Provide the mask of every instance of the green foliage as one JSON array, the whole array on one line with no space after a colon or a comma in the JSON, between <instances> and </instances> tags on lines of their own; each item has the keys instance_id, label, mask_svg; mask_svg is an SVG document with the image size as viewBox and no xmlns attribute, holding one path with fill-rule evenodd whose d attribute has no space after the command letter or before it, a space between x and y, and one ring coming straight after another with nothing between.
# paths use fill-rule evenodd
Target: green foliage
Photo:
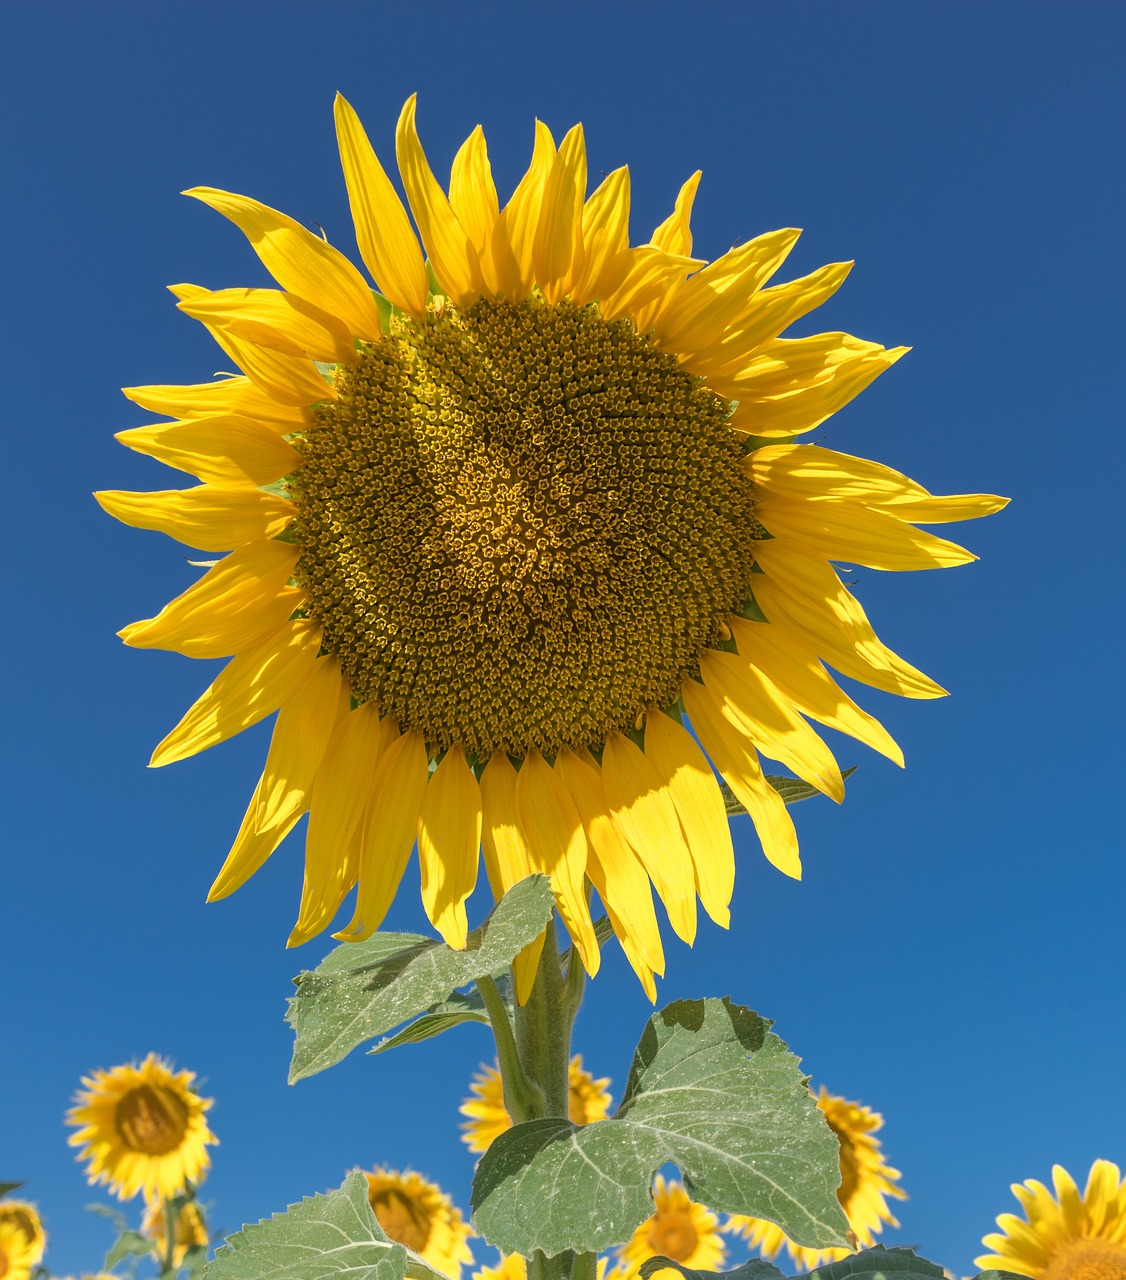
<instances>
[{"instance_id":1,"label":"green foliage","mask_svg":"<svg viewBox=\"0 0 1126 1280\"><path fill-rule=\"evenodd\" d=\"M783 1274L775 1265L763 1259L752 1259L728 1272L716 1272L689 1268L667 1257L659 1255L648 1259L639 1268L641 1280L648 1280L656 1273L665 1269L675 1270L686 1280L711 1280L715 1277L723 1277L723 1280L782 1280Z\"/></svg>"},{"instance_id":2,"label":"green foliage","mask_svg":"<svg viewBox=\"0 0 1126 1280\"><path fill-rule=\"evenodd\" d=\"M680 1168L689 1192L712 1209L764 1218L779 1224L792 1239L809 1247L844 1246L847 1224L835 1193L840 1180L838 1143L808 1091L798 1060L755 1012L726 1000L677 1001L650 1017L634 1059L623 1100L614 1117L582 1128L558 1118L533 1120L503 1133L482 1157L473 1186L474 1223L486 1240L506 1253L597 1251L622 1243L654 1209L649 1190L654 1173L669 1160Z\"/></svg>"},{"instance_id":3,"label":"green foliage","mask_svg":"<svg viewBox=\"0 0 1126 1280\"><path fill-rule=\"evenodd\" d=\"M0 1197L8 1195L21 1187L24 1183L18 1182L0 1182Z\"/></svg>"},{"instance_id":4,"label":"green foliage","mask_svg":"<svg viewBox=\"0 0 1126 1280\"><path fill-rule=\"evenodd\" d=\"M118 1262L127 1257L153 1254L155 1246L153 1240L137 1231L129 1230L123 1230L107 1254L103 1268L108 1271Z\"/></svg>"},{"instance_id":5,"label":"green foliage","mask_svg":"<svg viewBox=\"0 0 1126 1280\"><path fill-rule=\"evenodd\" d=\"M328 1280L336 1276L347 1276L349 1280L400 1280L412 1273L406 1248L390 1242L380 1227L368 1201L366 1180L360 1171L353 1170L338 1191L311 1196L266 1220L247 1226L227 1240L204 1271L205 1280ZM412 1272L422 1280L432 1280L437 1274L428 1269Z\"/></svg>"},{"instance_id":6,"label":"green foliage","mask_svg":"<svg viewBox=\"0 0 1126 1280\"><path fill-rule=\"evenodd\" d=\"M411 1022L400 1031L381 1040L367 1052L377 1054L403 1045L419 1043L438 1035L454 1026L470 1021L488 1024L489 1019L479 992L474 988L466 992L456 992L447 1000L433 1006L423 1015Z\"/></svg>"},{"instance_id":7,"label":"green foliage","mask_svg":"<svg viewBox=\"0 0 1126 1280\"><path fill-rule=\"evenodd\" d=\"M816 788L802 780L781 775L767 775L766 780L779 794L786 805L824 794ZM726 783L721 780L719 784L724 800L728 816L736 816L746 814L747 810L737 798ZM845 780L853 774L858 766L854 766L842 771L841 776Z\"/></svg>"},{"instance_id":8,"label":"green foliage","mask_svg":"<svg viewBox=\"0 0 1126 1280\"><path fill-rule=\"evenodd\" d=\"M522 949L545 929L553 911L553 897L548 879L533 875L512 888L495 907L481 927L470 933L465 951L457 951L436 940L412 934L377 933L362 943L345 943L330 953L315 971L302 973L296 980L298 990L286 1014L296 1036L289 1078L291 1084L336 1064L361 1043L396 1029L409 1019L449 1000L455 992L482 977L505 969Z\"/></svg>"}]
</instances>

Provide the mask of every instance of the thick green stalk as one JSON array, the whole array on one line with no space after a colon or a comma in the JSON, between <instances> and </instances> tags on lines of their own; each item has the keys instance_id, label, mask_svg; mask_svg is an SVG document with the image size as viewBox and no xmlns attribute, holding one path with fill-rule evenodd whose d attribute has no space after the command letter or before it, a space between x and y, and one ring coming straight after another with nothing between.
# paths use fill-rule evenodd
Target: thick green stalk
<instances>
[{"instance_id":1,"label":"thick green stalk","mask_svg":"<svg viewBox=\"0 0 1126 1280\"><path fill-rule=\"evenodd\" d=\"M509 1028L507 1015L497 1044L506 1104L515 1120L518 1114L507 1102L510 1091L528 1120L548 1117L569 1118L569 1075L571 1032L583 989L582 964L573 950L567 974L563 973L553 921L547 927L542 955L529 1001L516 1009L513 1045L501 1050L501 1038ZM527 1261L529 1280L595 1280L596 1255L567 1252L552 1258L536 1251ZM490 1005L491 993L481 990L496 1031L497 1022ZM511 1061L506 1072L505 1054ZM517 1062L511 1063L513 1048Z\"/></svg>"}]
</instances>

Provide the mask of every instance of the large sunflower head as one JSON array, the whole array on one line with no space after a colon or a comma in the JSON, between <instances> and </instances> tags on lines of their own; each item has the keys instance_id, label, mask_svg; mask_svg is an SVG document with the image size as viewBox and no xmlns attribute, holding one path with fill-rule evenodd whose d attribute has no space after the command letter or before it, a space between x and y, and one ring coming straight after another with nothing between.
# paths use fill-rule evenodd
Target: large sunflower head
<instances>
[{"instance_id":1,"label":"large sunflower head","mask_svg":"<svg viewBox=\"0 0 1126 1280\"><path fill-rule=\"evenodd\" d=\"M1082 1196L1070 1174L1057 1164L1052 1171L1055 1194L1036 1179L1011 1186L1026 1217L1005 1212L996 1219L1001 1232L984 1236L983 1243L990 1252L974 1261L980 1268L995 1268L1040 1280L1126 1280L1126 1184L1117 1165L1099 1158L1092 1164Z\"/></svg>"},{"instance_id":2,"label":"large sunflower head","mask_svg":"<svg viewBox=\"0 0 1126 1280\"><path fill-rule=\"evenodd\" d=\"M898 1222L888 1209L887 1198L906 1199L906 1194L897 1184L902 1175L885 1162L879 1140L872 1135L884 1125L883 1117L868 1107L830 1094L823 1086L815 1099L839 1142L841 1179L838 1196L851 1230L861 1245L869 1248L886 1224L898 1228ZM827 1262L848 1256L850 1250L839 1248L815 1249L797 1245L774 1223L741 1215L731 1215L724 1229L737 1231L766 1257L773 1259L785 1245L796 1266L807 1271Z\"/></svg>"},{"instance_id":3,"label":"large sunflower head","mask_svg":"<svg viewBox=\"0 0 1126 1280\"><path fill-rule=\"evenodd\" d=\"M481 854L495 895L536 870L550 875L560 912L590 972L599 966L586 886L594 886L649 996L665 964L651 887L681 939L694 940L697 904L726 927L735 863L717 771L751 815L768 858L789 876L801 873L793 822L760 767L760 751L839 801L844 788L838 764L805 717L850 734L901 763L899 748L837 685L822 663L886 691L926 699L943 691L880 643L832 561L897 571L963 564L972 554L914 526L986 515L1004 504L990 495L938 497L888 467L794 440L825 420L904 353L836 332L791 339L780 335L838 289L851 264L834 264L787 283L768 285L799 235L791 229L763 234L709 262L694 256L690 219L699 173L684 184L671 213L642 244L629 245L630 174L621 167L588 194L584 131L575 126L560 143L538 122L530 166L502 208L479 127L457 152L447 187L433 175L417 136L413 96L399 117L395 148L412 220L349 104L336 100L337 137L360 255L377 291L338 248L257 200L205 187L190 192L243 230L280 289L173 288L181 309L203 323L243 374L200 385L132 388L131 399L174 420L121 432L119 440L201 480L196 488L98 495L113 516L224 557L154 618L124 628L126 643L232 661L153 753L156 766L199 752L278 711L264 771L211 897L228 895L259 868L307 810L305 883L293 944L324 930L355 885L353 917L337 937L360 940L380 926L417 841L424 908L443 938L461 948Z\"/></svg>"},{"instance_id":4,"label":"large sunflower head","mask_svg":"<svg viewBox=\"0 0 1126 1280\"><path fill-rule=\"evenodd\" d=\"M203 1117L213 1103L193 1091L194 1072L176 1070L152 1052L142 1063L119 1066L82 1078L86 1089L77 1092L74 1106L67 1114L67 1122L78 1127L68 1143L81 1148L77 1159L89 1161L88 1178L91 1183L105 1182L121 1199L130 1199L142 1190L148 1200L173 1198L190 1183L199 1183L211 1163L206 1145L218 1143Z\"/></svg>"},{"instance_id":5,"label":"large sunflower head","mask_svg":"<svg viewBox=\"0 0 1126 1280\"><path fill-rule=\"evenodd\" d=\"M366 1174L369 1201L382 1228L389 1238L411 1249L438 1271L456 1280L460 1280L462 1264L473 1262L473 1255L466 1242L474 1233L452 1201L439 1187L411 1171L402 1172L378 1167Z\"/></svg>"},{"instance_id":6,"label":"large sunflower head","mask_svg":"<svg viewBox=\"0 0 1126 1280\"><path fill-rule=\"evenodd\" d=\"M619 1251L619 1264L612 1276L634 1277L646 1260L655 1256L665 1256L689 1268L715 1272L722 1268L727 1252L716 1215L690 1198L680 1182L657 1175L653 1185L654 1213L634 1231L633 1236Z\"/></svg>"},{"instance_id":7,"label":"large sunflower head","mask_svg":"<svg viewBox=\"0 0 1126 1280\"><path fill-rule=\"evenodd\" d=\"M29 1280L38 1262L41 1255L37 1255L31 1242L20 1226L13 1221L0 1221L0 1280Z\"/></svg>"},{"instance_id":8,"label":"large sunflower head","mask_svg":"<svg viewBox=\"0 0 1126 1280\"><path fill-rule=\"evenodd\" d=\"M11 1225L22 1235L28 1244L31 1263L36 1264L41 1260L46 1249L47 1237L42 1221L35 1206L29 1202L8 1198L0 1200L0 1225Z\"/></svg>"},{"instance_id":9,"label":"large sunflower head","mask_svg":"<svg viewBox=\"0 0 1126 1280\"><path fill-rule=\"evenodd\" d=\"M176 1220L173 1262L176 1267L181 1265L189 1249L210 1244L205 1217L197 1201L191 1200L182 1204ZM156 1252L163 1256L167 1242L165 1201L153 1200L147 1204L142 1223L142 1232L152 1241Z\"/></svg>"},{"instance_id":10,"label":"large sunflower head","mask_svg":"<svg viewBox=\"0 0 1126 1280\"><path fill-rule=\"evenodd\" d=\"M461 1126L464 1140L472 1152L484 1152L498 1136L513 1125L504 1103L502 1082L498 1067L483 1065L471 1082L470 1089L475 1096L464 1101L460 1109L461 1113L470 1118ZM573 1055L569 1068L569 1119L573 1124L582 1125L605 1119L613 1103L608 1090L609 1078L596 1079L582 1067L582 1055Z\"/></svg>"}]
</instances>

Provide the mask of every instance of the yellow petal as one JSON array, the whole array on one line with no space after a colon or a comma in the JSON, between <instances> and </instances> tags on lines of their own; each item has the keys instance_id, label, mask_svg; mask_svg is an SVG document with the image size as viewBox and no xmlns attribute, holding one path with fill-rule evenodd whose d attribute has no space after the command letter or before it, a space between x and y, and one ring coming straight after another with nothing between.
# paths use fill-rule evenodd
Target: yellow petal
<instances>
[{"instance_id":1,"label":"yellow petal","mask_svg":"<svg viewBox=\"0 0 1126 1280\"><path fill-rule=\"evenodd\" d=\"M839 803L844 798L844 785L837 764L827 746L756 668L734 654L706 650L701 656L701 671L705 684L735 728L747 732L759 751L780 762L806 781Z\"/></svg>"},{"instance_id":2,"label":"yellow petal","mask_svg":"<svg viewBox=\"0 0 1126 1280\"><path fill-rule=\"evenodd\" d=\"M700 265L698 260L672 256L652 246L640 246L624 251L625 264L609 263L606 269L620 272L621 283L611 293L600 300L600 310L604 320L611 321L625 315L634 317L639 331L646 332L651 326L651 317L658 309L670 290L695 267Z\"/></svg>"},{"instance_id":3,"label":"yellow petal","mask_svg":"<svg viewBox=\"0 0 1126 1280\"><path fill-rule=\"evenodd\" d=\"M860 740L901 766L904 762L901 750L882 725L844 693L820 663L813 649L784 627L732 617L728 621L739 648L740 656L756 666L784 697L789 699L797 709L826 725Z\"/></svg>"},{"instance_id":4,"label":"yellow petal","mask_svg":"<svg viewBox=\"0 0 1126 1280\"><path fill-rule=\"evenodd\" d=\"M660 776L664 778L692 858L697 893L709 917L723 928L729 927L730 916L729 906L734 886L735 862L729 823L723 799L710 765L691 735L673 719L659 711L651 711L645 719L644 752Z\"/></svg>"},{"instance_id":5,"label":"yellow petal","mask_svg":"<svg viewBox=\"0 0 1126 1280\"><path fill-rule=\"evenodd\" d=\"M309 805L309 795L335 725L346 708L339 665L335 658L317 659L307 678L281 707L263 772L231 850L208 895L208 901L220 900L242 886L262 866Z\"/></svg>"},{"instance_id":6,"label":"yellow petal","mask_svg":"<svg viewBox=\"0 0 1126 1280\"><path fill-rule=\"evenodd\" d=\"M383 294L400 309L417 318L425 313L429 287L423 255L403 204L378 159L356 114L348 102L338 93L334 107L338 143L360 255Z\"/></svg>"},{"instance_id":7,"label":"yellow petal","mask_svg":"<svg viewBox=\"0 0 1126 1280\"><path fill-rule=\"evenodd\" d=\"M633 742L619 733L611 733L607 739L602 757L602 778L606 799L616 826L627 840L646 870L667 910L673 929L690 946L696 934L696 897L692 857L683 837L678 816L667 791L666 780Z\"/></svg>"},{"instance_id":8,"label":"yellow petal","mask_svg":"<svg viewBox=\"0 0 1126 1280\"><path fill-rule=\"evenodd\" d=\"M583 249L582 234L582 208L586 190L587 170L583 130L580 123L567 133L554 160L544 188L540 215L533 248L533 260L537 281L548 303L556 303L569 293L574 274L581 270Z\"/></svg>"},{"instance_id":9,"label":"yellow petal","mask_svg":"<svg viewBox=\"0 0 1126 1280\"><path fill-rule=\"evenodd\" d=\"M114 437L129 448L221 488L268 485L296 471L304 463L301 455L268 424L233 416L212 416L171 423L155 424L124 430Z\"/></svg>"},{"instance_id":10,"label":"yellow petal","mask_svg":"<svg viewBox=\"0 0 1126 1280\"><path fill-rule=\"evenodd\" d=\"M564 783L581 819L588 846L587 872L614 924L616 934L623 943L628 939L632 945L627 953L642 963L647 972L664 973L664 956L648 876L634 852L619 835L609 811L599 770L593 761L564 748L557 757L554 769Z\"/></svg>"},{"instance_id":11,"label":"yellow petal","mask_svg":"<svg viewBox=\"0 0 1126 1280\"><path fill-rule=\"evenodd\" d=\"M390 718L381 719L371 703L365 703L343 717L337 724L313 786L306 846L304 882L299 917L286 945L295 946L305 942L326 927L359 876L363 824L382 753L398 735L398 729Z\"/></svg>"},{"instance_id":12,"label":"yellow petal","mask_svg":"<svg viewBox=\"0 0 1126 1280\"><path fill-rule=\"evenodd\" d=\"M848 592L824 557L802 544L775 538L756 544L756 560L765 573L755 577L755 598L769 620L807 639L820 657L843 674L880 689L906 697L929 698L944 696L945 690L895 654L878 639L858 601Z\"/></svg>"},{"instance_id":13,"label":"yellow petal","mask_svg":"<svg viewBox=\"0 0 1126 1280\"><path fill-rule=\"evenodd\" d=\"M352 337L343 321L296 295L275 290L243 288L214 291L178 302L179 309L209 325L228 330L232 335L289 355L330 363L346 363L355 359L355 349Z\"/></svg>"},{"instance_id":14,"label":"yellow petal","mask_svg":"<svg viewBox=\"0 0 1126 1280\"><path fill-rule=\"evenodd\" d=\"M310 620L300 619L286 624L257 647L232 659L176 726L156 748L150 761L150 767L157 767L191 756L233 736L273 713L289 699L312 671L320 645L321 627Z\"/></svg>"},{"instance_id":15,"label":"yellow petal","mask_svg":"<svg viewBox=\"0 0 1126 1280\"><path fill-rule=\"evenodd\" d=\"M235 336L228 328L205 321L201 321L220 347L261 390L281 403L304 407L332 397L334 390L308 358L297 356ZM209 292L197 286L181 284L169 288L182 301L204 301L211 296Z\"/></svg>"},{"instance_id":16,"label":"yellow petal","mask_svg":"<svg viewBox=\"0 0 1126 1280\"><path fill-rule=\"evenodd\" d=\"M394 898L415 842L419 816L428 779L428 759L422 732L411 730L394 739L380 757L368 807L361 847L359 882L354 917L347 927L333 936L341 940L360 941L379 928Z\"/></svg>"},{"instance_id":17,"label":"yellow petal","mask_svg":"<svg viewBox=\"0 0 1126 1280\"><path fill-rule=\"evenodd\" d=\"M354 266L337 250L284 214L247 197L206 187L199 187L183 192L215 209L242 230L267 269L282 288L303 298L343 321L353 336L375 342L381 335L378 313L370 289Z\"/></svg>"},{"instance_id":18,"label":"yellow petal","mask_svg":"<svg viewBox=\"0 0 1126 1280\"><path fill-rule=\"evenodd\" d=\"M588 851L580 817L562 781L534 748L526 756L517 776L515 795L517 817L536 869L550 877L558 909L589 974L594 975L599 967L600 955L590 916L585 887L585 874Z\"/></svg>"},{"instance_id":19,"label":"yellow petal","mask_svg":"<svg viewBox=\"0 0 1126 1280\"><path fill-rule=\"evenodd\" d=\"M739 401L727 424L734 429L767 438L794 436L815 428L850 401L910 349L906 347L887 349L842 333L828 333L801 339L777 339L764 345L733 377L709 376L709 386L723 397Z\"/></svg>"},{"instance_id":20,"label":"yellow petal","mask_svg":"<svg viewBox=\"0 0 1126 1280\"><path fill-rule=\"evenodd\" d=\"M492 259L492 237L500 211L483 131L479 124L458 150L452 163L449 193L450 206L477 253L485 283L490 292L495 292L498 286Z\"/></svg>"},{"instance_id":21,"label":"yellow petal","mask_svg":"<svg viewBox=\"0 0 1126 1280\"><path fill-rule=\"evenodd\" d=\"M533 154L529 168L518 184L509 202L500 215L494 228L492 247L498 288L510 301L519 301L529 295L535 282L533 254L543 190L556 153L553 137L545 124L536 120Z\"/></svg>"},{"instance_id":22,"label":"yellow petal","mask_svg":"<svg viewBox=\"0 0 1126 1280\"><path fill-rule=\"evenodd\" d=\"M652 244L670 254L690 256L692 251L692 234L690 228L690 217L697 189L702 175L698 169L683 185L675 202L673 213L655 229L651 238Z\"/></svg>"},{"instance_id":23,"label":"yellow petal","mask_svg":"<svg viewBox=\"0 0 1126 1280\"><path fill-rule=\"evenodd\" d=\"M789 325L820 305L835 293L849 273L852 262L827 265L805 277L758 291L742 322L722 339L705 349L683 355L680 363L691 372L708 376L732 374L742 369L764 344L776 338Z\"/></svg>"},{"instance_id":24,"label":"yellow petal","mask_svg":"<svg viewBox=\"0 0 1126 1280\"><path fill-rule=\"evenodd\" d=\"M155 618L133 623L118 633L132 647L168 649L194 657L208 658L225 657L256 645L267 633L274 634L305 598L302 591L287 586L301 550L297 545L272 541L251 543L237 550L207 571L194 585L167 605Z\"/></svg>"},{"instance_id":25,"label":"yellow petal","mask_svg":"<svg viewBox=\"0 0 1126 1280\"><path fill-rule=\"evenodd\" d=\"M448 945L458 950L465 949L468 927L464 903L475 888L481 843L482 803L479 785L460 748L456 745L447 751L431 776L422 802L418 831L422 899L429 919Z\"/></svg>"},{"instance_id":26,"label":"yellow petal","mask_svg":"<svg viewBox=\"0 0 1126 1280\"><path fill-rule=\"evenodd\" d=\"M94 495L104 510L128 526L159 531L186 545L208 551L226 551L258 539L274 538L288 527L295 514L294 505L282 497L251 488L220 488L208 484L192 489L148 492L102 491Z\"/></svg>"},{"instance_id":27,"label":"yellow petal","mask_svg":"<svg viewBox=\"0 0 1126 1280\"><path fill-rule=\"evenodd\" d=\"M721 707L703 685L688 678L682 687L681 696L696 733L709 757L750 815L766 856L770 862L785 874L796 879L801 879L801 866L796 834L793 823L779 794L766 782L751 743L724 717Z\"/></svg>"},{"instance_id":28,"label":"yellow petal","mask_svg":"<svg viewBox=\"0 0 1126 1280\"><path fill-rule=\"evenodd\" d=\"M668 351L689 352L711 349L729 330L740 325L754 305L754 297L786 258L801 233L797 229L787 228L757 237L748 243L733 249L686 280L670 296L667 307L656 317L655 334L658 345Z\"/></svg>"},{"instance_id":29,"label":"yellow petal","mask_svg":"<svg viewBox=\"0 0 1126 1280\"><path fill-rule=\"evenodd\" d=\"M185 418L233 415L269 425L279 432L287 433L301 430L311 419L308 409L278 402L257 387L246 376L229 376L207 383L181 386L159 385L124 388L123 393L127 398L149 411L176 418Z\"/></svg>"},{"instance_id":30,"label":"yellow petal","mask_svg":"<svg viewBox=\"0 0 1126 1280\"><path fill-rule=\"evenodd\" d=\"M449 298L460 307L468 308L484 288L477 255L440 185L432 173L420 143L415 124L416 95L412 94L403 107L396 130L396 152L401 176L421 238L438 281Z\"/></svg>"},{"instance_id":31,"label":"yellow petal","mask_svg":"<svg viewBox=\"0 0 1126 1280\"><path fill-rule=\"evenodd\" d=\"M961 546L918 529L881 510L872 509L858 502L832 501L814 503L784 497L779 492L763 490L755 513L775 538L796 538L826 559L858 564L887 571L905 571L953 566L973 561L978 558Z\"/></svg>"},{"instance_id":32,"label":"yellow petal","mask_svg":"<svg viewBox=\"0 0 1126 1280\"><path fill-rule=\"evenodd\" d=\"M630 182L628 169L624 166L609 174L586 202L582 210L581 233L583 248L582 269L574 277L571 293L579 305L606 296L619 286L620 280L608 269L612 261L621 261L628 244L628 223L630 203Z\"/></svg>"},{"instance_id":33,"label":"yellow petal","mask_svg":"<svg viewBox=\"0 0 1126 1280\"><path fill-rule=\"evenodd\" d=\"M515 795L517 772L504 752L495 752L483 771L480 784L483 814L482 845L485 868L494 898L498 900L513 886L534 873L535 867L517 817ZM525 1004L530 996L546 935L542 934L524 948L513 963L518 1003Z\"/></svg>"}]
</instances>

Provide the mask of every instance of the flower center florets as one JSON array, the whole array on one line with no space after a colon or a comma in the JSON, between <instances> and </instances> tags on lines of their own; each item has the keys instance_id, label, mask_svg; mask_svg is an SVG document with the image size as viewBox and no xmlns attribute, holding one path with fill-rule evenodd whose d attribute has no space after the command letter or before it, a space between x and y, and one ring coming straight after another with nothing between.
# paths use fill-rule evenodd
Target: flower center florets
<instances>
[{"instance_id":1,"label":"flower center florets","mask_svg":"<svg viewBox=\"0 0 1126 1280\"><path fill-rule=\"evenodd\" d=\"M149 1155L162 1155L180 1146L187 1129L189 1116L187 1108L179 1097L171 1091L153 1085L143 1084L130 1089L116 1105L115 1116L116 1128L126 1146L136 1151Z\"/></svg>"},{"instance_id":2,"label":"flower center florets","mask_svg":"<svg viewBox=\"0 0 1126 1280\"><path fill-rule=\"evenodd\" d=\"M386 337L337 372L336 399L321 406L302 445L307 464L292 479L302 553L296 572L312 615L324 624L324 648L339 658L354 695L424 734L433 751L458 744L481 761L499 748L521 757L531 746L552 755L563 746L600 748L610 730L629 728L643 709L675 702L682 679L698 670L699 651L719 637L724 616L746 599L757 525L738 438L726 425L728 405L625 321L604 322L597 306L547 305L539 298L520 303L481 300L463 314L440 299L421 321L396 316Z\"/></svg>"}]
</instances>

